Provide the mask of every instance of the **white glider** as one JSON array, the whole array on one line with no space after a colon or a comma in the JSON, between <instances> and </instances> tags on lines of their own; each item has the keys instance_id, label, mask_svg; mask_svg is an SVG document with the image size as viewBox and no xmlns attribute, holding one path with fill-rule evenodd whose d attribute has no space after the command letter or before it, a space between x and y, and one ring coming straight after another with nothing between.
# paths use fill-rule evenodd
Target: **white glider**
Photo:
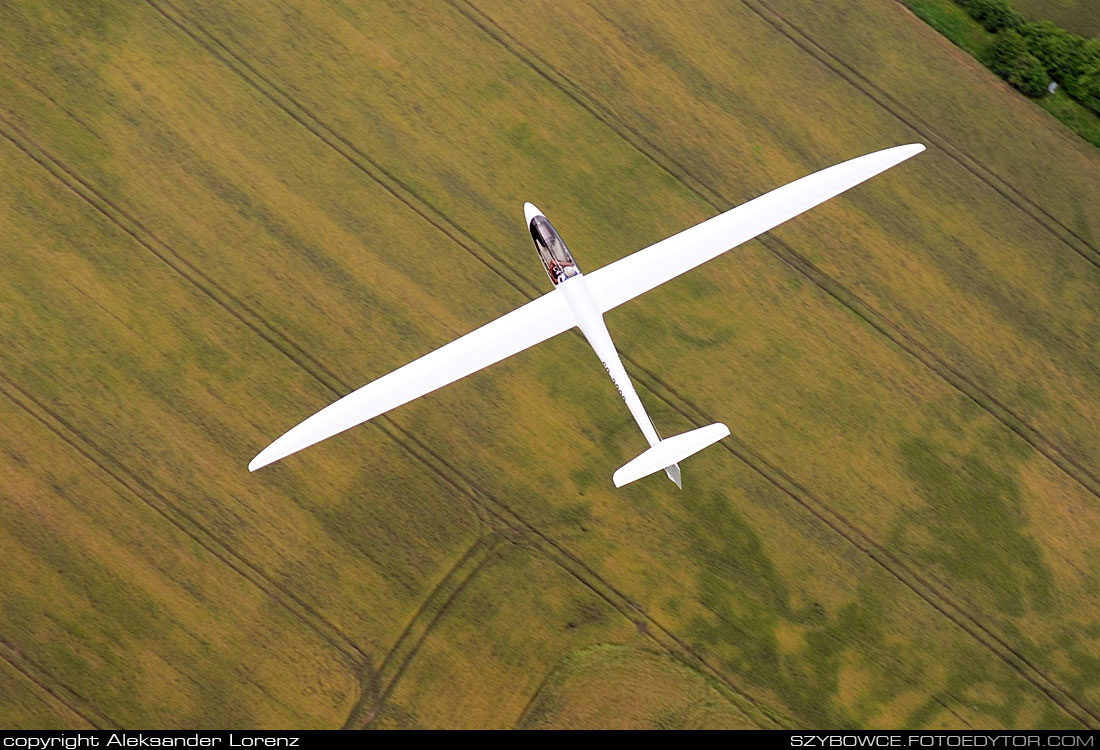
<instances>
[{"instance_id":1,"label":"white glider","mask_svg":"<svg viewBox=\"0 0 1100 750\"><path fill-rule=\"evenodd\" d=\"M714 424L663 440L657 433L621 362L603 319L605 312L765 232L925 150L923 144L909 144L875 152L832 166L779 188L584 276L553 226L532 203L525 204L525 216L535 246L554 287L552 291L454 341L350 393L297 425L273 442L249 463L250 472L373 418L577 326L600 359L651 447L613 473L616 488L663 469L678 487L682 486L678 462L731 434L724 424Z\"/></svg>"}]
</instances>

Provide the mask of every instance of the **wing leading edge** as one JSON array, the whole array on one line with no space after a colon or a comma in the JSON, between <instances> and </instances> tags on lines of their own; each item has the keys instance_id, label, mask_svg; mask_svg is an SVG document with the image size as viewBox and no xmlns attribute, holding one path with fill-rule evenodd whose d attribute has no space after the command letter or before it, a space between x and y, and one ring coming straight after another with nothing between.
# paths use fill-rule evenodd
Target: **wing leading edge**
<instances>
[{"instance_id":1,"label":"wing leading edge","mask_svg":"<svg viewBox=\"0 0 1100 750\"><path fill-rule=\"evenodd\" d=\"M448 344L352 392L305 420L273 442L250 462L248 468L253 471L357 425L495 363L569 329L575 325L575 319L561 295L550 292Z\"/></svg>"},{"instance_id":2,"label":"wing leading edge","mask_svg":"<svg viewBox=\"0 0 1100 750\"><path fill-rule=\"evenodd\" d=\"M765 232L925 150L923 144L909 144L871 153L830 167L785 185L586 275L589 286L601 310L605 312Z\"/></svg>"}]
</instances>

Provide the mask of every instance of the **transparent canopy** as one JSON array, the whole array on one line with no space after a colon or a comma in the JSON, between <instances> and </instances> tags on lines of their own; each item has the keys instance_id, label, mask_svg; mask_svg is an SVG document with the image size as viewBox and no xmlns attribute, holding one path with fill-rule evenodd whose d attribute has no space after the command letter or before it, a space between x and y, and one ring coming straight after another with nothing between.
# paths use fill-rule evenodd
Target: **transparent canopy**
<instances>
[{"instance_id":1,"label":"transparent canopy","mask_svg":"<svg viewBox=\"0 0 1100 750\"><path fill-rule=\"evenodd\" d=\"M548 275L555 286L563 281L580 273L579 269L565 244L549 221L543 216L539 215L532 218L530 225L531 235Z\"/></svg>"}]
</instances>

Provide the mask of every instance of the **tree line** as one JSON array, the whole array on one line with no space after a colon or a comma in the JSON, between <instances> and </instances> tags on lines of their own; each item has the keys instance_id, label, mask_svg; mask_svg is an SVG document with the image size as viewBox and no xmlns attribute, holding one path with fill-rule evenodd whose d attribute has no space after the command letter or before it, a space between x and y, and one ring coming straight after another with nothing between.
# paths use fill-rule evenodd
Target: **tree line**
<instances>
[{"instance_id":1,"label":"tree line","mask_svg":"<svg viewBox=\"0 0 1100 750\"><path fill-rule=\"evenodd\" d=\"M995 35L983 61L991 70L1029 97L1038 98L1046 95L1051 79L1065 90L1068 95L1095 113L1100 115L1100 38L1087 38L1071 33L1049 21L1027 21L1015 11L1007 0L955 0L968 14Z\"/></svg>"}]
</instances>

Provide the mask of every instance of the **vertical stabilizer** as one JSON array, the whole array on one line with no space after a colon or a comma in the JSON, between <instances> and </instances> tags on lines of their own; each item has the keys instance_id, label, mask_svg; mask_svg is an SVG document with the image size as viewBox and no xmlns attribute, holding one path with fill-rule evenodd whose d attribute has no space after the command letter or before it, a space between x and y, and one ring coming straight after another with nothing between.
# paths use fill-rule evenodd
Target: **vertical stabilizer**
<instances>
[{"instance_id":1,"label":"vertical stabilizer","mask_svg":"<svg viewBox=\"0 0 1100 750\"><path fill-rule=\"evenodd\" d=\"M681 473L678 463L675 463L670 466L665 467L664 471L670 480L675 483L678 488L682 490Z\"/></svg>"}]
</instances>

